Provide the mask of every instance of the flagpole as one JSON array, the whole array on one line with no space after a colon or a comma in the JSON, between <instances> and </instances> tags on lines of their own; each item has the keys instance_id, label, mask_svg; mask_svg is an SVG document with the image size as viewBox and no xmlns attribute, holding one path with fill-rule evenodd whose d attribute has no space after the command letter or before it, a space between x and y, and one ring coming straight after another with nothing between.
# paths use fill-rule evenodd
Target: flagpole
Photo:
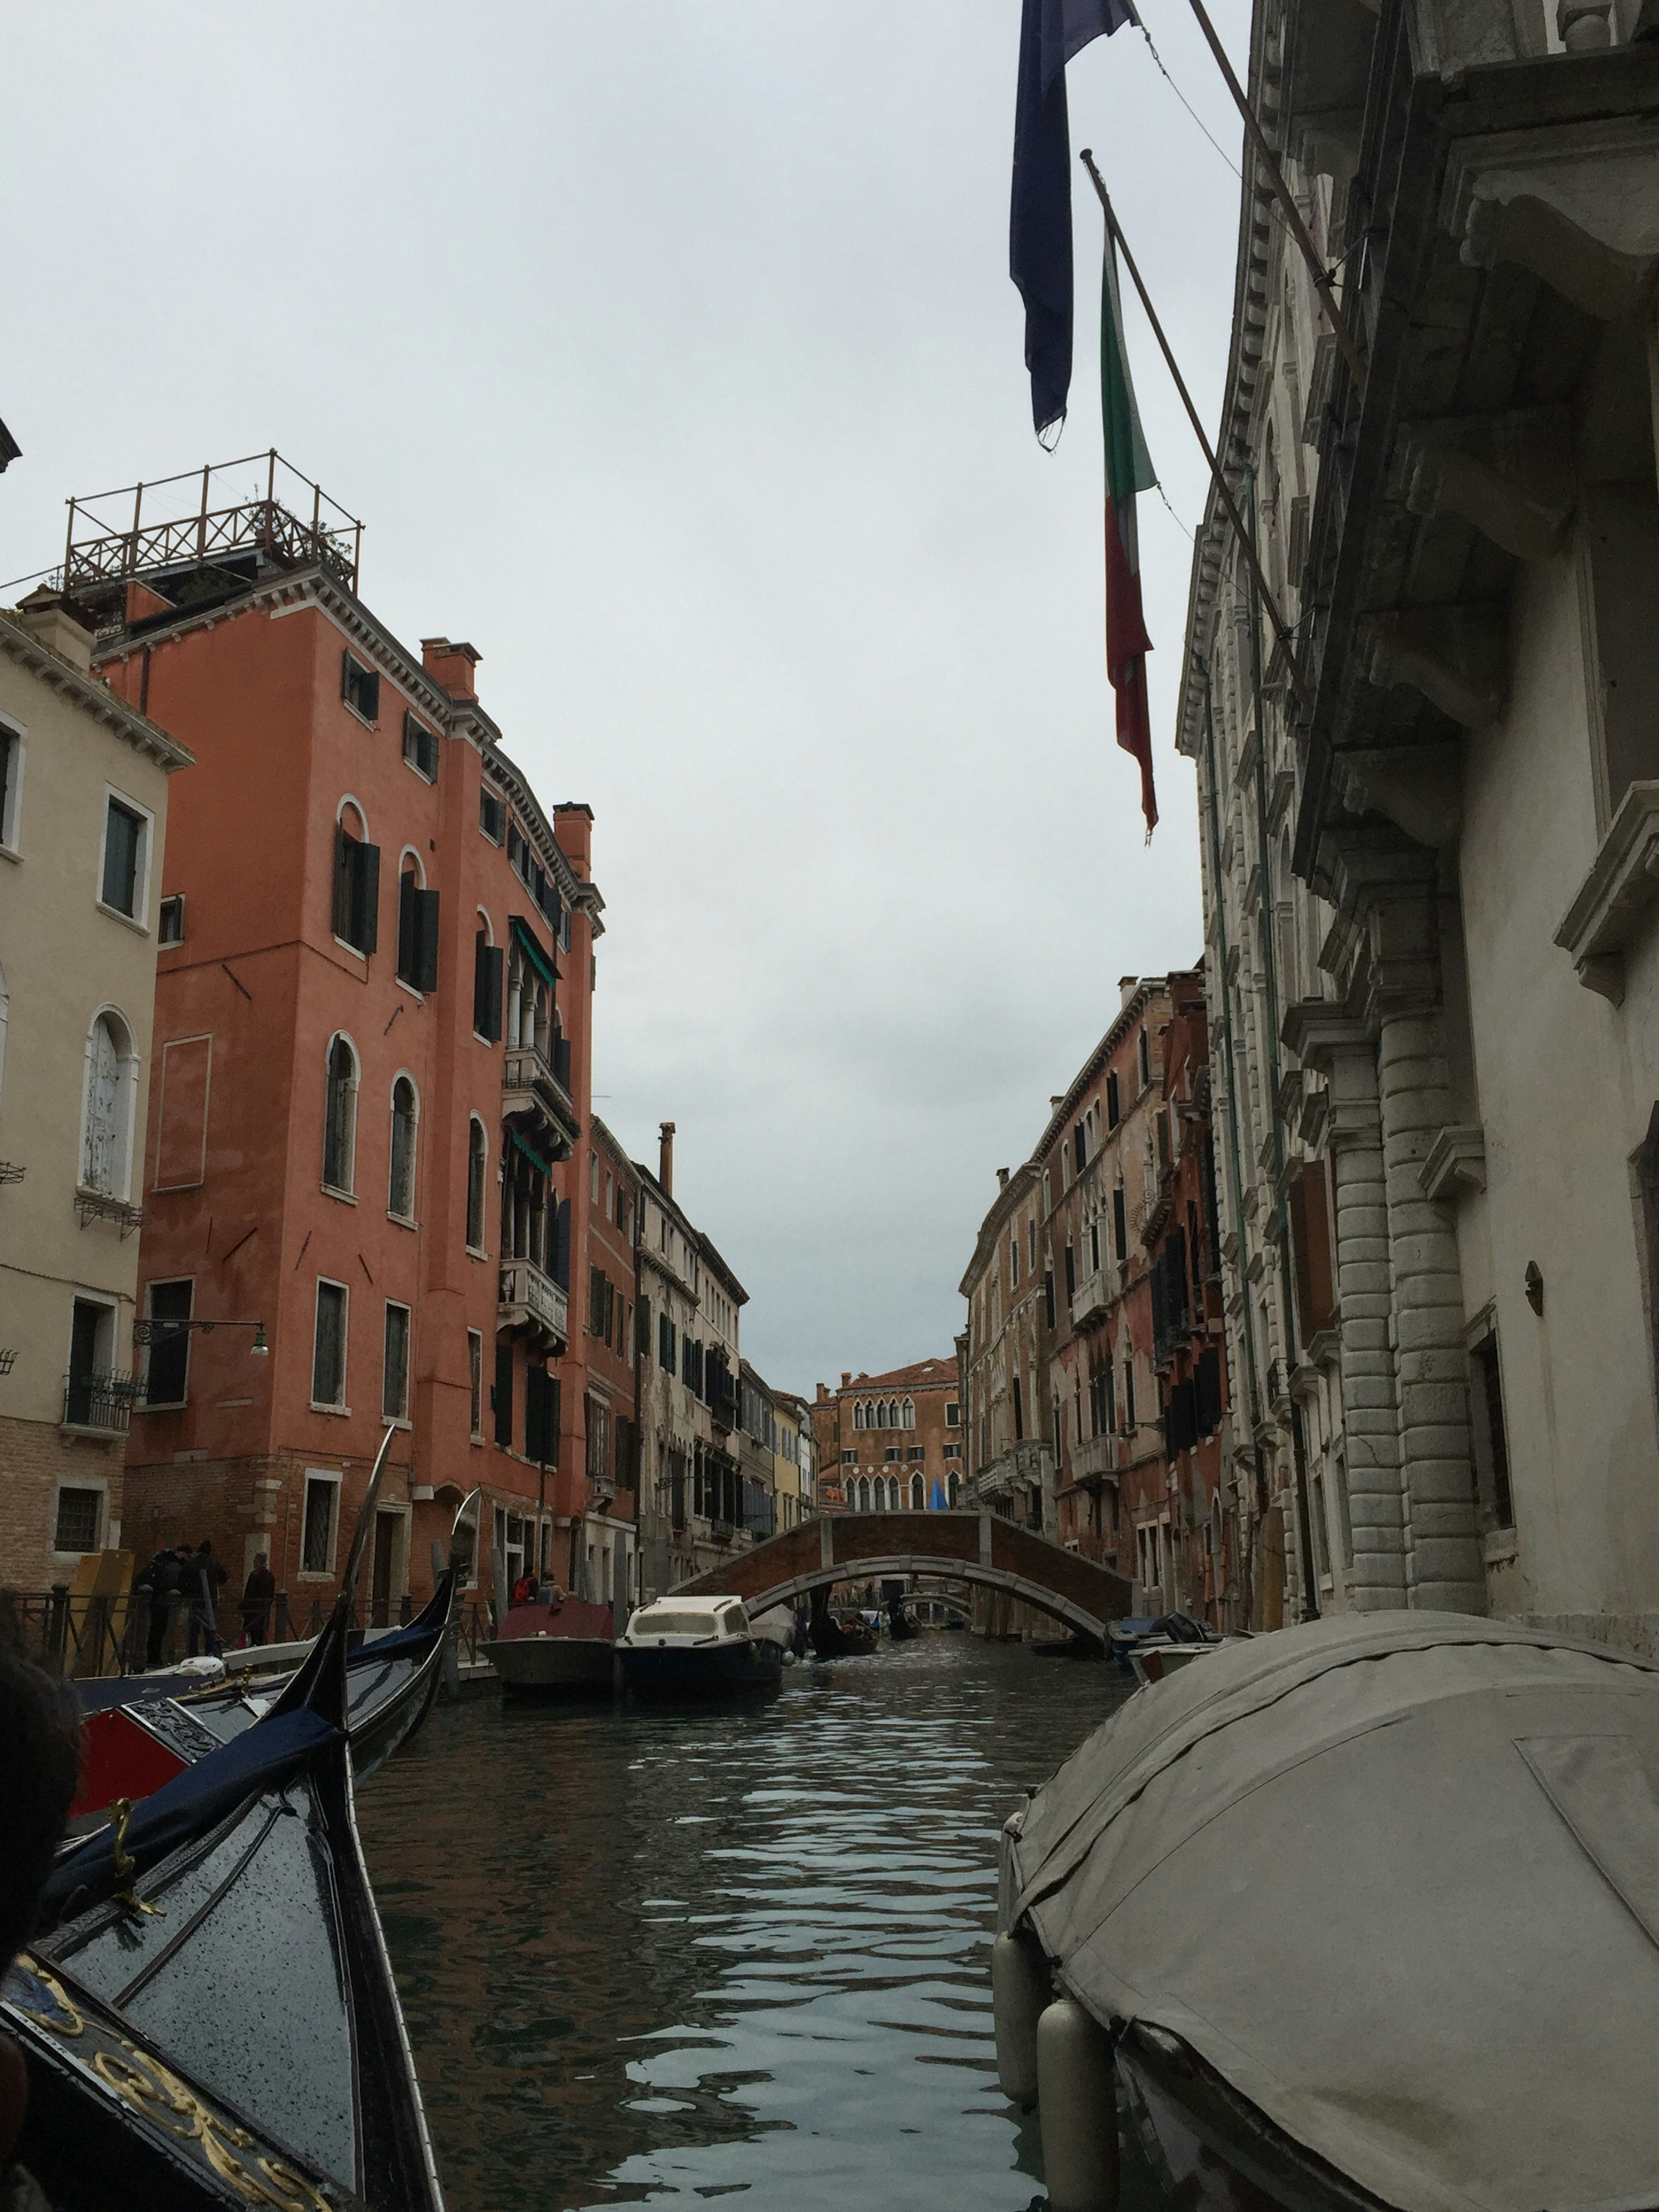
<instances>
[{"instance_id":1,"label":"flagpole","mask_svg":"<svg viewBox=\"0 0 1659 2212\"><path fill-rule=\"evenodd\" d=\"M1359 389L1364 390L1367 366L1336 298L1329 274L1303 220L1276 157L1235 73L1201 0L1189 2L1265 168L1287 225L1302 253L1313 282L1318 290L1334 334Z\"/></svg>"},{"instance_id":2,"label":"flagpole","mask_svg":"<svg viewBox=\"0 0 1659 2212\"><path fill-rule=\"evenodd\" d=\"M1103 206L1109 232L1123 258L1208 465L1215 488L1224 507L1275 635L1285 654L1291 680L1304 708L1311 713L1313 700L1297 662L1291 634L1280 612L1261 564L1253 538L1231 494L1118 222L1091 149L1085 148L1080 154Z\"/></svg>"}]
</instances>

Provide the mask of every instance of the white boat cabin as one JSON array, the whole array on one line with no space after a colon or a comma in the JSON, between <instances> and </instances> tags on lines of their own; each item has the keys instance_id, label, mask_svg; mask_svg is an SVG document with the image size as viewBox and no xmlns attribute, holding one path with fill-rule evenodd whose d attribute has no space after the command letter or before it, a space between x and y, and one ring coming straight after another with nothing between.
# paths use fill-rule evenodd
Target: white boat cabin
<instances>
[{"instance_id":1,"label":"white boat cabin","mask_svg":"<svg viewBox=\"0 0 1659 2212\"><path fill-rule=\"evenodd\" d=\"M623 1642L632 1646L690 1648L750 1641L753 1633L744 1601L739 1597L717 1595L695 1600L665 1597L634 1611Z\"/></svg>"}]
</instances>

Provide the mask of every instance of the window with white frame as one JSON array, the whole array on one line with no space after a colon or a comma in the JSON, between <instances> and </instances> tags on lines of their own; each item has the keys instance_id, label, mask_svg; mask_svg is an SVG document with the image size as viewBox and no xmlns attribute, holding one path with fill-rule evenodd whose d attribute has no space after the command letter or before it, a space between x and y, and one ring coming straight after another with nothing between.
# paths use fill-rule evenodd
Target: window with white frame
<instances>
[{"instance_id":1,"label":"window with white frame","mask_svg":"<svg viewBox=\"0 0 1659 2212\"><path fill-rule=\"evenodd\" d=\"M414 1085L407 1076L399 1075L392 1090L388 1212L401 1221L414 1219L418 1105Z\"/></svg>"},{"instance_id":2,"label":"window with white frame","mask_svg":"<svg viewBox=\"0 0 1659 2212\"><path fill-rule=\"evenodd\" d=\"M14 853L19 848L25 744L21 729L0 720L0 847Z\"/></svg>"},{"instance_id":3,"label":"window with white frame","mask_svg":"<svg viewBox=\"0 0 1659 2212\"><path fill-rule=\"evenodd\" d=\"M350 1042L342 1032L331 1040L326 1063L323 1184L330 1189L349 1195L354 1188L356 1109L359 1076L357 1056Z\"/></svg>"},{"instance_id":4,"label":"window with white frame","mask_svg":"<svg viewBox=\"0 0 1659 2212\"><path fill-rule=\"evenodd\" d=\"M340 1483L339 1477L307 1469L306 1478L301 1546L301 1571L305 1575L326 1576L332 1571Z\"/></svg>"},{"instance_id":5,"label":"window with white frame","mask_svg":"<svg viewBox=\"0 0 1659 2212\"><path fill-rule=\"evenodd\" d=\"M313 1404L329 1409L344 1407L349 1292L345 1285L319 1278L317 1285L313 1346Z\"/></svg>"},{"instance_id":6,"label":"window with white frame","mask_svg":"<svg viewBox=\"0 0 1659 2212\"><path fill-rule=\"evenodd\" d=\"M88 1037L80 1183L87 1191L125 1200L128 1194L138 1062L131 1028L118 1011L106 1007L95 1017Z\"/></svg>"},{"instance_id":7,"label":"window with white frame","mask_svg":"<svg viewBox=\"0 0 1659 2212\"><path fill-rule=\"evenodd\" d=\"M175 946L183 943L185 935L185 895L174 894L163 897L158 904L157 944L162 947Z\"/></svg>"},{"instance_id":8,"label":"window with white frame","mask_svg":"<svg viewBox=\"0 0 1659 2212\"><path fill-rule=\"evenodd\" d=\"M110 791L106 796L103 845L100 858L100 902L106 908L143 925L146 920L151 819L149 811L124 796Z\"/></svg>"},{"instance_id":9,"label":"window with white frame","mask_svg":"<svg viewBox=\"0 0 1659 2212\"><path fill-rule=\"evenodd\" d=\"M387 1300L385 1310L382 1409L383 1417L389 1420L404 1420L408 1416L410 1322L410 1310L407 1305Z\"/></svg>"}]
</instances>

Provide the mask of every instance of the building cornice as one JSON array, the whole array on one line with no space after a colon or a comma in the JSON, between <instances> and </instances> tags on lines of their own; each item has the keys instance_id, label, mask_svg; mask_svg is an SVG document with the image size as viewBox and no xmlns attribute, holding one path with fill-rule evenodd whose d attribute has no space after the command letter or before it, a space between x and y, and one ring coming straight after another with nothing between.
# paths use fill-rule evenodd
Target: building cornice
<instances>
[{"instance_id":1,"label":"building cornice","mask_svg":"<svg viewBox=\"0 0 1659 2212\"><path fill-rule=\"evenodd\" d=\"M0 647L9 659L106 726L169 773L194 764L194 753L120 697L103 681L82 671L39 641L8 615L0 615Z\"/></svg>"}]
</instances>

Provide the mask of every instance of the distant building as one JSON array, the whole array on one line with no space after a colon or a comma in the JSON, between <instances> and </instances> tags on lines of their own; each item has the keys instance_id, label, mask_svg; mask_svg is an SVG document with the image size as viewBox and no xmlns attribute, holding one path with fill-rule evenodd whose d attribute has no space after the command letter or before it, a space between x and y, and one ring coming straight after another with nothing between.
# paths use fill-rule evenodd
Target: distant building
<instances>
[{"instance_id":1,"label":"distant building","mask_svg":"<svg viewBox=\"0 0 1659 2212\"><path fill-rule=\"evenodd\" d=\"M816 1511L816 1456L810 1408L804 1399L787 1392L773 1392L776 1431L775 1477L779 1528L783 1531L795 1527Z\"/></svg>"},{"instance_id":2,"label":"distant building","mask_svg":"<svg viewBox=\"0 0 1659 2212\"><path fill-rule=\"evenodd\" d=\"M957 1360L930 1359L874 1376L844 1372L838 1389L817 1384L811 1419L819 1470L818 1502L821 1511L924 1510L959 1504L962 1501L961 1398Z\"/></svg>"},{"instance_id":3,"label":"distant building","mask_svg":"<svg viewBox=\"0 0 1659 2212\"><path fill-rule=\"evenodd\" d=\"M1055 1457L1047 1413L1054 1291L1037 1168L1029 1162L1014 1171L998 1170L998 1194L980 1230L974 1255L959 1286L969 1303L969 1323L963 1336L967 1497L963 1502L981 1503L1040 1533L1056 1534Z\"/></svg>"},{"instance_id":4,"label":"distant building","mask_svg":"<svg viewBox=\"0 0 1659 2212\"><path fill-rule=\"evenodd\" d=\"M743 1480L743 1527L752 1540L762 1541L776 1533L780 1525L776 1490L777 1448L780 1425L772 1391L746 1360L740 1363L739 1376L741 1405L738 1454Z\"/></svg>"},{"instance_id":5,"label":"distant building","mask_svg":"<svg viewBox=\"0 0 1659 2212\"><path fill-rule=\"evenodd\" d=\"M639 1508L642 1599L647 1601L709 1569L751 1539L744 1527L743 1474L732 1439L738 1428L739 1314L748 1295L710 1240L693 1225L672 1198L675 1124L662 1123L658 1175L638 1164L640 1219L635 1254L638 1288Z\"/></svg>"},{"instance_id":6,"label":"distant building","mask_svg":"<svg viewBox=\"0 0 1659 2212\"><path fill-rule=\"evenodd\" d=\"M172 775L191 763L190 751L92 675L90 633L54 595L41 591L0 621L0 1583L34 1595L73 1578L84 1554L144 1542L124 1510L123 1462L132 1401L132 1332L145 1188L145 1132L153 1074L152 1025L157 946L168 922L163 892ZM238 1363L248 1366L252 1332L238 1333Z\"/></svg>"},{"instance_id":7,"label":"distant building","mask_svg":"<svg viewBox=\"0 0 1659 2212\"><path fill-rule=\"evenodd\" d=\"M584 805L544 809L476 694L477 650L435 635L408 651L358 596L353 531L309 483L287 491L275 456L259 495L215 507L204 479L198 512L181 514L147 486L148 513L109 535L70 536L67 589L100 624L97 664L113 691L200 748L166 852L156 1008L157 1066L147 1125L141 1298L152 1337L127 1456L131 1544L210 1534L236 1577L264 1550L298 1620L334 1588L385 1423L398 1425L362 1593L380 1620L431 1586L431 1550L465 1491L486 1490L485 1540L509 1581L527 1566L580 1580L586 1512L586 1334L571 1328L570 1283L586 1284L592 981L602 902L590 877L591 815ZM250 1362L243 1334L167 1328L243 1316L263 1322L271 1357Z\"/></svg>"},{"instance_id":8,"label":"distant building","mask_svg":"<svg viewBox=\"0 0 1659 2212\"><path fill-rule=\"evenodd\" d=\"M606 1126L595 1115L589 1124L587 1272L586 1287L586 1469L587 1490L582 1542L587 1588L594 1599L613 1604L619 1620L637 1597L638 1336L635 1252L641 1185L640 1175Z\"/></svg>"}]
</instances>

